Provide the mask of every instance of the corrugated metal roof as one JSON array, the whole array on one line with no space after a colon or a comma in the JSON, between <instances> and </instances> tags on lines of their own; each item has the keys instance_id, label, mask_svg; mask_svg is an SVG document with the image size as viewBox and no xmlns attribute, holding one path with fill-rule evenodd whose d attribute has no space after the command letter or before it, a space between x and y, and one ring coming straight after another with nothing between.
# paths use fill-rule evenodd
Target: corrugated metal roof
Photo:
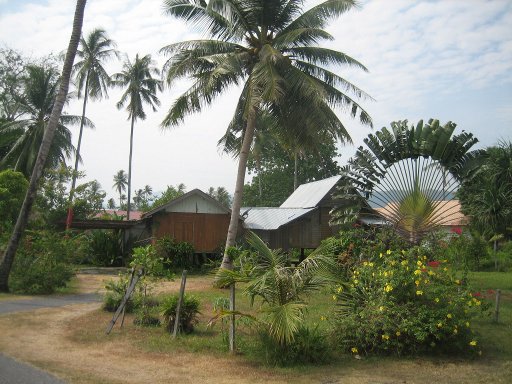
<instances>
[{"instance_id":1,"label":"corrugated metal roof","mask_svg":"<svg viewBox=\"0 0 512 384\"><path fill-rule=\"evenodd\" d=\"M280 207L283 208L305 208L316 207L318 204L329 192L336 184L342 176L338 175L329 178L300 185L288 198Z\"/></svg>"},{"instance_id":2,"label":"corrugated metal roof","mask_svg":"<svg viewBox=\"0 0 512 384\"><path fill-rule=\"evenodd\" d=\"M253 207L251 208L241 208L241 215L245 217L244 226L249 229L258 230L274 230L294 220L315 209L316 208L293 208L271 207Z\"/></svg>"}]
</instances>

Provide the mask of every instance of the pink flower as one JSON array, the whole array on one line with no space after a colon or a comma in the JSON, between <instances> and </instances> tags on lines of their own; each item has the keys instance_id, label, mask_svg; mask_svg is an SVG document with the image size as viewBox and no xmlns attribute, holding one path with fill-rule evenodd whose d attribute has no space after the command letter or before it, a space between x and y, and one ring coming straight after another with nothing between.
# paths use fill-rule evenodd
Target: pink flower
<instances>
[{"instance_id":1,"label":"pink flower","mask_svg":"<svg viewBox=\"0 0 512 384\"><path fill-rule=\"evenodd\" d=\"M479 292L475 292L471 294L473 295L471 296L476 297L480 297L483 295Z\"/></svg>"},{"instance_id":2,"label":"pink flower","mask_svg":"<svg viewBox=\"0 0 512 384\"><path fill-rule=\"evenodd\" d=\"M435 268L439 267L440 263L439 261L430 261L429 263L428 261L428 266L434 268Z\"/></svg>"},{"instance_id":3,"label":"pink flower","mask_svg":"<svg viewBox=\"0 0 512 384\"><path fill-rule=\"evenodd\" d=\"M462 233L462 228L460 227L452 227L451 230L452 233L456 233L457 235L461 235Z\"/></svg>"}]
</instances>

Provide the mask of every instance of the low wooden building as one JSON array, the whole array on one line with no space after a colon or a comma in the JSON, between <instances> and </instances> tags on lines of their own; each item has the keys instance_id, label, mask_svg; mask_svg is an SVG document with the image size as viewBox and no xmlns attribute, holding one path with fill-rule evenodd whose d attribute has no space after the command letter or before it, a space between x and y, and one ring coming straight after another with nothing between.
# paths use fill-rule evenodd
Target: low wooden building
<instances>
[{"instance_id":1,"label":"low wooden building","mask_svg":"<svg viewBox=\"0 0 512 384\"><path fill-rule=\"evenodd\" d=\"M293 193L280 207L246 207L241 209L241 214L244 219L244 227L253 231L267 243L270 248L287 250L291 248L317 248L322 240L335 234L338 229L329 225L330 217L329 211L336 205L332 194L341 176L334 176L329 178L301 185Z\"/></svg>"},{"instance_id":2,"label":"low wooden building","mask_svg":"<svg viewBox=\"0 0 512 384\"><path fill-rule=\"evenodd\" d=\"M191 243L197 253L213 253L222 248L225 243L231 215L231 211L210 196L198 189L195 189L169 202L142 215L142 220L153 241L158 238L169 236L179 242L185 241Z\"/></svg>"}]
</instances>

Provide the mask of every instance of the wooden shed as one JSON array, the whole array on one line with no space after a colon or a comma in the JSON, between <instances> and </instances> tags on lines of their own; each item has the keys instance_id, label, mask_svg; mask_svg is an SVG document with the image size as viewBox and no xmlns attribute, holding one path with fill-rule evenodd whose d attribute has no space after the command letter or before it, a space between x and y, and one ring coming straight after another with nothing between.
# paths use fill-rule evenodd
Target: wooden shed
<instances>
[{"instance_id":1,"label":"wooden shed","mask_svg":"<svg viewBox=\"0 0 512 384\"><path fill-rule=\"evenodd\" d=\"M322 240L337 233L337 228L329 226L330 215L329 213L335 204L332 194L341 176L334 176L329 178L305 184L299 186L280 207L244 207L241 212L244 219L245 228L252 230L266 242L270 248L287 250L291 248L317 248Z\"/></svg>"},{"instance_id":2,"label":"wooden shed","mask_svg":"<svg viewBox=\"0 0 512 384\"><path fill-rule=\"evenodd\" d=\"M153 241L158 238L169 236L180 242L185 241L191 243L197 253L213 253L225 244L231 214L230 210L199 189L195 189L167 203L144 214L142 218L150 232Z\"/></svg>"}]
</instances>

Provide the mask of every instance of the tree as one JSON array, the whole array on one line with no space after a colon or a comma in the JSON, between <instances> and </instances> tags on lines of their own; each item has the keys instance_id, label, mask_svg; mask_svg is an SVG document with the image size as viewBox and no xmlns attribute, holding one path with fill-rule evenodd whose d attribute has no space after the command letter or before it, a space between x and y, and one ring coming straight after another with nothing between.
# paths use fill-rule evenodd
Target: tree
<instances>
[{"instance_id":1,"label":"tree","mask_svg":"<svg viewBox=\"0 0 512 384\"><path fill-rule=\"evenodd\" d=\"M501 141L498 145L486 149L487 156L474 178L463 182L457 194L460 200L463 213L471 218L471 225L488 238L498 235L510 237L512 222L512 142Z\"/></svg>"},{"instance_id":2,"label":"tree","mask_svg":"<svg viewBox=\"0 0 512 384\"><path fill-rule=\"evenodd\" d=\"M108 201L107 205L108 209L115 209L116 205L115 204L115 200L112 198L111 197Z\"/></svg>"},{"instance_id":3,"label":"tree","mask_svg":"<svg viewBox=\"0 0 512 384\"><path fill-rule=\"evenodd\" d=\"M227 190L223 187L218 187L215 189L214 187L210 187L208 191L208 195L210 196L227 208L230 208L232 199L231 196Z\"/></svg>"},{"instance_id":4,"label":"tree","mask_svg":"<svg viewBox=\"0 0 512 384\"><path fill-rule=\"evenodd\" d=\"M0 230L11 227L15 222L25 194L28 186L28 182L22 173L9 170L0 172Z\"/></svg>"},{"instance_id":5,"label":"tree","mask_svg":"<svg viewBox=\"0 0 512 384\"><path fill-rule=\"evenodd\" d=\"M184 194L186 191L186 187L182 182L175 187L171 185L167 186L167 189L159 196L155 199L149 209L153 209L169 202Z\"/></svg>"},{"instance_id":6,"label":"tree","mask_svg":"<svg viewBox=\"0 0 512 384\"><path fill-rule=\"evenodd\" d=\"M473 135L464 131L458 135L452 135L456 127L451 121L441 126L438 120L430 119L426 125L421 121L409 127L406 120L391 123L391 131L384 127L374 135L370 134L364 141L368 148L359 147L355 155L344 169L338 197L344 203L332 211L334 224L350 223L358 218L362 208L370 203L377 209L373 213L392 224L401 235L412 243L417 243L428 233L452 219L453 212L447 213L447 201L451 200L460 183L472 177L480 164L482 154L481 150L469 151L478 140Z\"/></svg>"},{"instance_id":7,"label":"tree","mask_svg":"<svg viewBox=\"0 0 512 384\"><path fill-rule=\"evenodd\" d=\"M160 102L156 95L157 91L162 89L162 81L152 77L159 74L159 70L155 67L150 55L140 57L137 53L133 65L127 57L123 65L123 71L113 75L113 84L118 87L126 89L117 105L118 110L125 106L131 120L130 143L128 181L127 220L130 220L131 200L132 153L133 147L133 136L134 124L137 119L145 120L144 103L148 104L155 111Z\"/></svg>"},{"instance_id":8,"label":"tree","mask_svg":"<svg viewBox=\"0 0 512 384\"><path fill-rule=\"evenodd\" d=\"M353 116L359 115L361 122L371 124L369 116L348 94L337 89L339 85L358 98L367 95L348 81L323 67L325 65L350 65L366 70L362 64L345 54L316 46L319 41L333 39L323 29L329 20L338 16L352 8L356 2L349 0L332 0L324 2L304 12L302 1L260 1L251 3L228 0L203 1L187 0L166 0L164 4L167 14L204 27L210 36L211 40L196 40L177 43L162 48L162 52L173 55L164 66L168 84L182 77L191 77L194 81L193 86L175 101L163 122L163 126L178 125L187 114L200 111L204 105L209 104L229 86L241 84L243 88L233 119L228 129L243 138L240 149L237 176L231 216L222 268L231 268L231 262L227 250L234 245L237 231L247 160L255 132L256 119L260 111L268 112L284 131L283 136L290 138L294 136L305 141L312 131L323 130L342 140L349 140L350 136L332 108L337 107L348 108Z\"/></svg>"},{"instance_id":9,"label":"tree","mask_svg":"<svg viewBox=\"0 0 512 384\"><path fill-rule=\"evenodd\" d=\"M118 53L115 49L116 45L114 41L109 39L105 31L100 28L96 28L86 38L82 37L80 40L80 46L77 51L77 55L80 60L73 67L73 73L75 74L78 91L77 98L81 97L83 91L83 100L82 117L80 127L75 159L74 172L77 173L80 156L81 143L85 119L87 101L89 97L93 100L98 100L107 95L107 90L110 85L110 78L103 66L104 62L111 59L113 56L118 57ZM73 213L73 196L76 183L76 176L73 176L69 197L69 204L68 217L66 223L67 229L71 224Z\"/></svg>"},{"instance_id":10,"label":"tree","mask_svg":"<svg viewBox=\"0 0 512 384\"><path fill-rule=\"evenodd\" d=\"M20 116L19 108L22 97L24 79L26 75L25 69L26 65L26 60L22 57L20 53L12 49L6 48L0 48L0 119L7 121L14 121Z\"/></svg>"},{"instance_id":11,"label":"tree","mask_svg":"<svg viewBox=\"0 0 512 384\"><path fill-rule=\"evenodd\" d=\"M118 191L120 198L120 208L122 204L122 193L127 190L126 189L128 183L127 178L127 176L124 170L119 170L114 176L114 183L112 187Z\"/></svg>"},{"instance_id":12,"label":"tree","mask_svg":"<svg viewBox=\"0 0 512 384\"><path fill-rule=\"evenodd\" d=\"M72 33L65 58L59 90L49 118L32 174L27 192L11 237L6 249L2 260L0 264L0 292L8 292L8 282L9 276L19 242L26 226L30 212L32 206L36 196L38 182L43 172L43 168L50 150L56 130L57 130L63 107L65 103L68 91L72 67L78 44L81 32L82 25L86 0L77 0L76 8L73 23Z\"/></svg>"},{"instance_id":13,"label":"tree","mask_svg":"<svg viewBox=\"0 0 512 384\"><path fill-rule=\"evenodd\" d=\"M5 155L0 162L0 167L13 169L22 172L27 178L31 175L38 153L59 89L59 75L56 68L49 64L31 65L26 68L27 76L24 80L23 98L19 102L18 109L21 117L16 120L3 124L0 128L0 147L9 147ZM75 150L71 141L71 133L66 125L78 123L81 119L77 116L69 115L60 115L54 139L50 148L46 164L46 168L54 168L68 159ZM85 119L83 124L94 126L89 120Z\"/></svg>"},{"instance_id":14,"label":"tree","mask_svg":"<svg viewBox=\"0 0 512 384\"><path fill-rule=\"evenodd\" d=\"M279 206L287 199L294 190L295 170L295 157L293 152L286 151L277 141L270 141L262 150L258 158L251 156L248 162L249 173L256 173L250 184L244 185L243 206L266 206L270 207ZM331 177L339 174L341 169L335 159L339 155L336 146L332 140L327 140L324 144L318 147L316 153L305 153L297 166L297 178L300 184Z\"/></svg>"}]
</instances>

